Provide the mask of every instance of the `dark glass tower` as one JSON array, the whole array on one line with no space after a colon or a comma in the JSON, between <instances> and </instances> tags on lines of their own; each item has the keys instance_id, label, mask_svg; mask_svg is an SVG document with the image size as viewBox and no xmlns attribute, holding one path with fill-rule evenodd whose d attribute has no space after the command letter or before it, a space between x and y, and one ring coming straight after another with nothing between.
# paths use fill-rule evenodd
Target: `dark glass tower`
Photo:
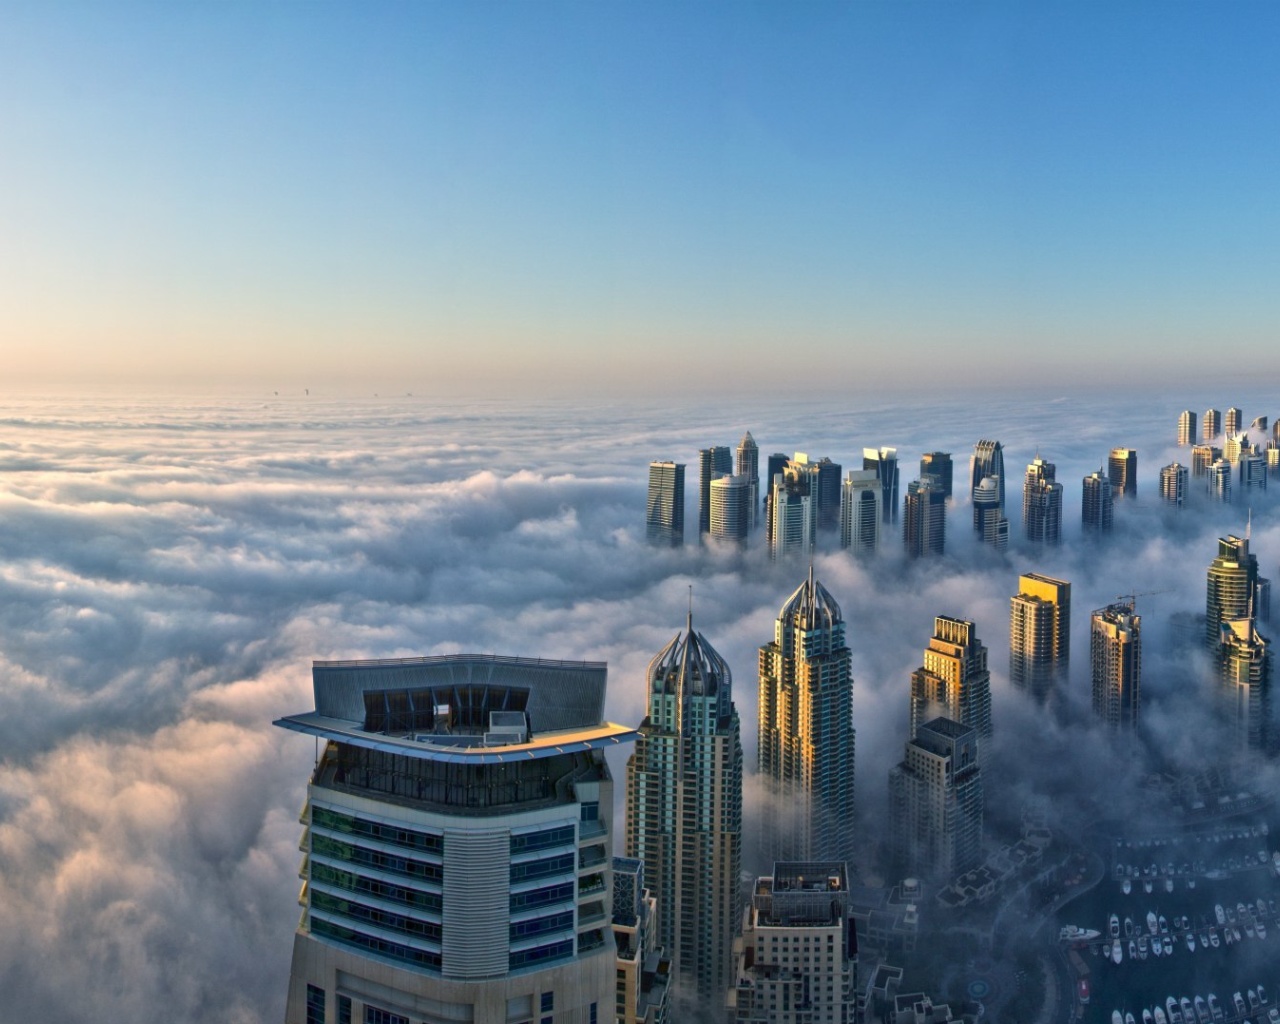
<instances>
[{"instance_id":1,"label":"dark glass tower","mask_svg":"<svg viewBox=\"0 0 1280 1024\"><path fill-rule=\"evenodd\" d=\"M646 536L651 543L675 546L683 545L684 529L684 485L685 465L672 462L659 461L650 463L647 507L646 514Z\"/></svg>"}]
</instances>

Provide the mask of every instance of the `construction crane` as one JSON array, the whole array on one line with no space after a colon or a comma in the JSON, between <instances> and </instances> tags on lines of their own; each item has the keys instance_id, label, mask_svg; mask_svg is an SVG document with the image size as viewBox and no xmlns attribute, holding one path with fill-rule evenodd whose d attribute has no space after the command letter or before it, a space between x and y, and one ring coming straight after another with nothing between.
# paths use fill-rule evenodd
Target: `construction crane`
<instances>
[{"instance_id":1,"label":"construction crane","mask_svg":"<svg viewBox=\"0 0 1280 1024\"><path fill-rule=\"evenodd\" d=\"M1173 592L1174 588L1163 588L1161 589L1117 595L1114 601L1126 601L1131 611L1135 610L1136 602L1136 598L1142 596L1151 596Z\"/></svg>"}]
</instances>

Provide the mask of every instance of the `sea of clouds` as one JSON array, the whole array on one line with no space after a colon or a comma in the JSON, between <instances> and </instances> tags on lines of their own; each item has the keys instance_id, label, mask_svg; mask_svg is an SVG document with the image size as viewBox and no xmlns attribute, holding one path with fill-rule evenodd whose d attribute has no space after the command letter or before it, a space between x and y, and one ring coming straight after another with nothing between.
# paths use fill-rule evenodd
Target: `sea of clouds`
<instances>
[{"instance_id":1,"label":"sea of clouds","mask_svg":"<svg viewBox=\"0 0 1280 1024\"><path fill-rule=\"evenodd\" d=\"M695 624L732 666L748 766L754 765L757 647L771 639L776 611L807 573L807 563L769 564L760 533L746 552L696 545L697 449L754 434L762 454L802 451L860 469L863 446L897 446L904 490L925 450L952 451L957 477L945 559L906 562L894 532L878 558L860 563L826 545L814 570L844 609L853 656L860 817L868 851L881 836L887 774L906 741L908 679L940 613L971 618L990 651L1000 801L987 814L1012 817L1031 799L1072 823L1122 809L1152 767L1196 768L1224 755L1230 740L1211 719L1203 664L1172 651L1169 614L1204 609L1204 574L1220 536L1245 530L1246 507L1200 504L1176 513L1157 501L1158 467L1190 454L1173 446L1178 411L1241 404L1247 417L1280 415L1280 397L1196 390L1140 400L1115 394L889 402L847 398L661 403L477 402L294 395L219 398L15 397L0 414L0 992L0 1020L106 1024L140 1020L275 1022L282 1018L299 882L299 819L315 743L270 725L278 716L312 709L310 660L478 652L608 661L610 719L636 725L643 718L645 665L683 625L692 585ZM1008 599L1027 570L1069 578L1073 585L1072 683L1047 712L1008 687ZM1144 622L1143 735L1133 740L1100 735L1088 722L1088 611L1135 591ZM1012 544L1003 556L975 542L967 498L968 455L981 436L1004 442ZM1117 504L1115 534L1100 544L1080 537L1080 482L1117 444L1139 449L1139 501ZM656 458L688 463L685 548L656 550L643 541L647 463ZM1037 451L1056 465L1065 491L1063 546L1037 550L1021 540L1021 473ZM1280 490L1254 504L1251 536L1265 576L1280 577Z\"/></svg>"}]
</instances>

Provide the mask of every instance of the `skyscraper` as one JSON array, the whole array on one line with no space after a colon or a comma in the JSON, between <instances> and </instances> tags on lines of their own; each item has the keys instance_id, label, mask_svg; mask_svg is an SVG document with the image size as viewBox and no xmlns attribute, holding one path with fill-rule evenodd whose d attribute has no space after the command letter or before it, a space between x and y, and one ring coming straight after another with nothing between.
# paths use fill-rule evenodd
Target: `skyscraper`
<instances>
[{"instance_id":1,"label":"skyscraper","mask_svg":"<svg viewBox=\"0 0 1280 1024\"><path fill-rule=\"evenodd\" d=\"M923 664L911 676L910 734L914 736L925 722L940 715L975 729L980 740L992 736L990 675L987 665L987 648L977 637L973 622L948 616L937 616L935 620L935 632L924 651Z\"/></svg>"},{"instance_id":2,"label":"skyscraper","mask_svg":"<svg viewBox=\"0 0 1280 1024\"><path fill-rule=\"evenodd\" d=\"M645 874L658 899L658 937L672 961L677 987L675 1002L693 997L720 1005L733 973L733 941L738 922L737 889L742 856L742 756L738 716L732 700L730 668L702 634L693 631L691 614L684 635L678 635L650 662L647 674L648 708L633 755L627 765L627 854L645 864Z\"/></svg>"},{"instance_id":3,"label":"skyscraper","mask_svg":"<svg viewBox=\"0 0 1280 1024\"><path fill-rule=\"evenodd\" d=\"M920 725L913 739L906 744L903 761L889 772L890 826L895 858L908 874L949 880L981 864L984 803L976 730L943 716Z\"/></svg>"},{"instance_id":4,"label":"skyscraper","mask_svg":"<svg viewBox=\"0 0 1280 1024\"><path fill-rule=\"evenodd\" d=\"M1198 478L1207 477L1210 466L1215 462L1222 458L1222 449L1208 444L1200 444L1192 447L1191 476Z\"/></svg>"},{"instance_id":5,"label":"skyscraper","mask_svg":"<svg viewBox=\"0 0 1280 1024\"><path fill-rule=\"evenodd\" d=\"M1188 468L1176 462L1163 467L1160 474L1160 489L1161 499L1165 504L1180 508L1185 504L1188 479Z\"/></svg>"},{"instance_id":6,"label":"skyscraper","mask_svg":"<svg viewBox=\"0 0 1280 1024\"><path fill-rule=\"evenodd\" d=\"M1237 465L1242 455L1253 450L1250 440L1246 434L1232 433L1227 435L1224 442L1222 458L1233 466Z\"/></svg>"},{"instance_id":7,"label":"skyscraper","mask_svg":"<svg viewBox=\"0 0 1280 1024\"><path fill-rule=\"evenodd\" d=\"M1028 465L1024 482L1023 503L1023 522L1025 534L1029 541L1059 545L1061 537L1062 486L1055 482L1056 466L1037 455L1033 462Z\"/></svg>"},{"instance_id":8,"label":"skyscraper","mask_svg":"<svg viewBox=\"0 0 1280 1024\"><path fill-rule=\"evenodd\" d=\"M787 599L776 621L774 639L759 651L759 772L769 790L763 833L767 860L847 860L852 851L855 755L855 733L851 717L852 695L851 653L845 642L845 625L837 602L813 576L812 566L807 580Z\"/></svg>"},{"instance_id":9,"label":"skyscraper","mask_svg":"<svg viewBox=\"0 0 1280 1024\"><path fill-rule=\"evenodd\" d=\"M883 523L896 523L898 519L899 485L899 472L896 448L882 447L878 448L864 448L863 470L875 470L881 487L881 496L880 505Z\"/></svg>"},{"instance_id":10,"label":"skyscraper","mask_svg":"<svg viewBox=\"0 0 1280 1024\"><path fill-rule=\"evenodd\" d=\"M1042 700L1058 685L1066 682L1069 659L1071 583L1044 575L1029 572L1019 578L1019 593L1011 597L1010 644L1010 679L1013 684Z\"/></svg>"},{"instance_id":11,"label":"skyscraper","mask_svg":"<svg viewBox=\"0 0 1280 1024\"><path fill-rule=\"evenodd\" d=\"M1260 581L1257 559L1249 550L1249 539L1231 535L1219 539L1217 556L1207 569L1206 599L1205 644L1210 653L1216 651L1221 641L1221 625L1228 621L1254 617L1258 588Z\"/></svg>"},{"instance_id":12,"label":"skyscraper","mask_svg":"<svg viewBox=\"0 0 1280 1024\"><path fill-rule=\"evenodd\" d=\"M804 453L796 453L795 457L786 462L781 472L772 479L768 507L767 537L771 559L776 559L790 555L811 553L816 543L817 523L816 491L817 487L817 464L812 463Z\"/></svg>"},{"instance_id":13,"label":"skyscraper","mask_svg":"<svg viewBox=\"0 0 1280 1024\"><path fill-rule=\"evenodd\" d=\"M302 917L295 938L285 1022L447 1020L494 1024L545 1016L576 1022L606 1019L615 1003L615 945L610 932L612 889L612 781L602 750L636 738L633 730L603 721L606 665L458 654L428 658L313 663L315 711L282 718L274 724L327 741L312 777L304 810Z\"/></svg>"},{"instance_id":14,"label":"skyscraper","mask_svg":"<svg viewBox=\"0 0 1280 1024\"><path fill-rule=\"evenodd\" d=\"M1209 468L1206 475L1207 492L1211 501L1218 503L1230 503L1232 499L1232 488L1231 484L1232 472L1231 464L1222 459L1218 459Z\"/></svg>"},{"instance_id":15,"label":"skyscraper","mask_svg":"<svg viewBox=\"0 0 1280 1024\"><path fill-rule=\"evenodd\" d=\"M1234 726L1238 744L1242 749L1267 750L1272 738L1272 655L1270 641L1258 633L1253 618L1226 619L1221 625L1218 655L1219 678L1223 703L1229 720Z\"/></svg>"},{"instance_id":16,"label":"skyscraper","mask_svg":"<svg viewBox=\"0 0 1280 1024\"><path fill-rule=\"evenodd\" d=\"M1109 478L1100 470L1083 479L1082 490L1082 527L1086 534L1098 534L1110 532L1113 525L1113 507L1112 490Z\"/></svg>"},{"instance_id":17,"label":"skyscraper","mask_svg":"<svg viewBox=\"0 0 1280 1024\"><path fill-rule=\"evenodd\" d=\"M929 481L913 481L908 484L907 494L904 500L903 533L904 548L909 558L945 554L946 498L944 491L936 490Z\"/></svg>"},{"instance_id":18,"label":"skyscraper","mask_svg":"<svg viewBox=\"0 0 1280 1024\"><path fill-rule=\"evenodd\" d=\"M1001 481L989 475L974 489L972 499L975 530L984 542L1003 552L1007 547L1008 541L1008 519L1002 514Z\"/></svg>"},{"instance_id":19,"label":"skyscraper","mask_svg":"<svg viewBox=\"0 0 1280 1024\"><path fill-rule=\"evenodd\" d=\"M683 544L684 524L684 465L667 461L650 462L647 508L646 513L646 535L649 542L662 545L679 546Z\"/></svg>"},{"instance_id":20,"label":"skyscraper","mask_svg":"<svg viewBox=\"0 0 1280 1024\"><path fill-rule=\"evenodd\" d=\"M1178 446L1189 446L1195 443L1196 437L1197 418L1196 413L1190 410L1184 410L1178 417L1177 442Z\"/></svg>"},{"instance_id":21,"label":"skyscraper","mask_svg":"<svg viewBox=\"0 0 1280 1024\"><path fill-rule=\"evenodd\" d=\"M841 485L842 466L825 457L818 460L814 468L815 478L812 490L817 495L817 527L822 530L834 530L838 528L840 519Z\"/></svg>"},{"instance_id":22,"label":"skyscraper","mask_svg":"<svg viewBox=\"0 0 1280 1024\"><path fill-rule=\"evenodd\" d=\"M953 465L950 453L940 452L925 453L922 457L920 464L920 479L924 482L927 478L933 486L944 493L946 500L951 500L953 496Z\"/></svg>"},{"instance_id":23,"label":"skyscraper","mask_svg":"<svg viewBox=\"0 0 1280 1024\"><path fill-rule=\"evenodd\" d=\"M880 523L880 487L876 473L872 470L850 470L842 488L841 513L841 547L859 556L874 553L878 547Z\"/></svg>"},{"instance_id":24,"label":"skyscraper","mask_svg":"<svg viewBox=\"0 0 1280 1024\"><path fill-rule=\"evenodd\" d=\"M1242 454L1237 465L1240 491L1247 501L1251 492L1266 491L1268 482L1267 465L1265 457L1257 451L1252 451L1247 454Z\"/></svg>"},{"instance_id":25,"label":"skyscraper","mask_svg":"<svg viewBox=\"0 0 1280 1024\"><path fill-rule=\"evenodd\" d=\"M718 475L723 474L728 475L733 473L733 456L731 450L726 445L699 450L699 540L710 532L710 482Z\"/></svg>"},{"instance_id":26,"label":"skyscraper","mask_svg":"<svg viewBox=\"0 0 1280 1024\"><path fill-rule=\"evenodd\" d=\"M750 477L735 475L720 475L710 482L710 536L721 541L729 541L745 546L749 535L752 507Z\"/></svg>"},{"instance_id":27,"label":"skyscraper","mask_svg":"<svg viewBox=\"0 0 1280 1024\"><path fill-rule=\"evenodd\" d=\"M1237 407L1231 407L1227 409L1223 423L1223 431L1228 436L1238 433L1241 429L1243 422L1243 414L1241 409Z\"/></svg>"},{"instance_id":28,"label":"skyscraper","mask_svg":"<svg viewBox=\"0 0 1280 1024\"><path fill-rule=\"evenodd\" d=\"M1220 410L1209 408L1204 414L1201 437L1203 441L1210 442L1220 435L1222 431L1222 420Z\"/></svg>"},{"instance_id":29,"label":"skyscraper","mask_svg":"<svg viewBox=\"0 0 1280 1024\"><path fill-rule=\"evenodd\" d=\"M970 466L970 490L971 498L975 497L977 492L987 478L995 478L998 488L998 506L1003 511L1005 504L1005 494L1003 452L1001 442L983 439L976 443Z\"/></svg>"},{"instance_id":30,"label":"skyscraper","mask_svg":"<svg viewBox=\"0 0 1280 1024\"><path fill-rule=\"evenodd\" d=\"M1112 449L1108 461L1108 476L1114 498L1133 498L1137 496L1137 451L1129 448L1118 447Z\"/></svg>"},{"instance_id":31,"label":"skyscraper","mask_svg":"<svg viewBox=\"0 0 1280 1024\"><path fill-rule=\"evenodd\" d=\"M1141 617L1134 613L1134 604L1130 601L1108 605L1091 613L1091 632L1092 704L1094 715L1112 729L1131 730L1137 726L1140 706L1141 662Z\"/></svg>"},{"instance_id":32,"label":"skyscraper","mask_svg":"<svg viewBox=\"0 0 1280 1024\"><path fill-rule=\"evenodd\" d=\"M1249 427L1250 432L1256 432L1263 436L1267 434L1269 423L1269 417L1266 415L1260 415L1253 420Z\"/></svg>"},{"instance_id":33,"label":"skyscraper","mask_svg":"<svg viewBox=\"0 0 1280 1024\"><path fill-rule=\"evenodd\" d=\"M751 512L749 528L753 529L759 524L761 512L761 499L759 473L759 449L750 432L746 431L737 448L735 469L736 475L748 477L749 485Z\"/></svg>"},{"instance_id":34,"label":"skyscraper","mask_svg":"<svg viewBox=\"0 0 1280 1024\"><path fill-rule=\"evenodd\" d=\"M774 865L772 875L758 878L744 921L742 949L734 990L729 993L732 1019L741 1024L854 1024L858 1000L855 938L846 865L842 862L781 862Z\"/></svg>"}]
</instances>

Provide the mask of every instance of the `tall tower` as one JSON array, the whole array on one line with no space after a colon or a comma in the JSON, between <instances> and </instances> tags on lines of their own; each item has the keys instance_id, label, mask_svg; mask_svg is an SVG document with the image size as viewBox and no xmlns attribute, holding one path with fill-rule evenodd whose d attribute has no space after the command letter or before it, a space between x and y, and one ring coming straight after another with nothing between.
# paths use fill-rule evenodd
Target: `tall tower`
<instances>
[{"instance_id":1,"label":"tall tower","mask_svg":"<svg viewBox=\"0 0 1280 1024\"><path fill-rule=\"evenodd\" d=\"M761 499L759 473L759 448L748 430L737 447L735 471L736 475L748 477L751 511L749 528L753 529L759 524Z\"/></svg>"},{"instance_id":2,"label":"tall tower","mask_svg":"<svg viewBox=\"0 0 1280 1024\"><path fill-rule=\"evenodd\" d=\"M710 481L710 536L722 541L730 541L742 546L747 543L750 527L752 506L751 499L751 486L749 476L721 475Z\"/></svg>"},{"instance_id":3,"label":"tall tower","mask_svg":"<svg viewBox=\"0 0 1280 1024\"><path fill-rule=\"evenodd\" d=\"M920 477L922 481L928 479L933 487L943 492L947 501L951 500L953 496L953 465L950 453L942 452L931 452L923 454L920 464Z\"/></svg>"},{"instance_id":4,"label":"tall tower","mask_svg":"<svg viewBox=\"0 0 1280 1024\"><path fill-rule=\"evenodd\" d=\"M627 763L626 788L626 854L644 862L644 873L658 900L658 939L672 960L679 995L720 1003L731 982L734 937L740 912L737 894L742 852L742 756L738 716L732 700L730 668L702 634L693 631L691 614L684 635L678 635L650 662L647 673L648 706L634 754Z\"/></svg>"},{"instance_id":5,"label":"tall tower","mask_svg":"<svg viewBox=\"0 0 1280 1024\"><path fill-rule=\"evenodd\" d=\"M1160 489L1161 499L1165 504L1180 508L1185 504L1188 479L1188 468L1176 462L1163 467L1160 474Z\"/></svg>"},{"instance_id":6,"label":"tall tower","mask_svg":"<svg viewBox=\"0 0 1280 1024\"><path fill-rule=\"evenodd\" d=\"M1230 463L1222 459L1218 459L1209 466L1206 476L1207 491L1211 501L1225 504L1231 502L1232 498L1231 480L1232 476L1232 468Z\"/></svg>"},{"instance_id":7,"label":"tall tower","mask_svg":"<svg viewBox=\"0 0 1280 1024\"><path fill-rule=\"evenodd\" d=\"M1196 478L1206 477L1212 464L1221 459L1223 454L1222 449L1208 444L1200 444L1192 446L1191 475Z\"/></svg>"},{"instance_id":8,"label":"tall tower","mask_svg":"<svg viewBox=\"0 0 1280 1024\"><path fill-rule=\"evenodd\" d=\"M1255 450L1241 456L1238 463L1238 475L1241 493L1247 501L1251 492L1265 491L1268 485L1267 474L1267 464L1265 456Z\"/></svg>"},{"instance_id":9,"label":"tall tower","mask_svg":"<svg viewBox=\"0 0 1280 1024\"><path fill-rule=\"evenodd\" d=\"M898 519L899 485L899 471L896 448L883 447L879 448L864 448L863 470L875 470L881 486L881 499L880 504L882 521L887 524L896 523Z\"/></svg>"},{"instance_id":10,"label":"tall tower","mask_svg":"<svg viewBox=\"0 0 1280 1024\"><path fill-rule=\"evenodd\" d=\"M903 761L889 772L890 827L895 857L909 874L931 876L949 880L981 864L984 803L976 730L943 716L921 725L912 740L906 744Z\"/></svg>"},{"instance_id":11,"label":"tall tower","mask_svg":"<svg viewBox=\"0 0 1280 1024\"><path fill-rule=\"evenodd\" d=\"M1202 423L1202 430L1201 437L1203 441L1208 442L1212 441L1222 433L1222 418L1219 410L1211 408L1205 411Z\"/></svg>"},{"instance_id":12,"label":"tall tower","mask_svg":"<svg viewBox=\"0 0 1280 1024\"><path fill-rule=\"evenodd\" d=\"M1131 730L1137 726L1140 706L1141 662L1141 617L1135 613L1133 602L1110 604L1091 613L1091 632L1092 703L1094 715L1112 729Z\"/></svg>"},{"instance_id":13,"label":"tall tower","mask_svg":"<svg viewBox=\"0 0 1280 1024\"><path fill-rule=\"evenodd\" d=\"M759 651L759 771L770 791L763 830L766 859L847 860L852 852L853 832L855 737L851 714L852 694L851 654L845 642L845 625L838 605L827 590L814 579L812 567L808 578L784 604L776 621L774 639Z\"/></svg>"},{"instance_id":14,"label":"tall tower","mask_svg":"<svg viewBox=\"0 0 1280 1024\"><path fill-rule=\"evenodd\" d=\"M913 481L908 484L907 494L904 500L903 539L907 557L914 558L945 554L946 498L944 491L934 489L930 481Z\"/></svg>"},{"instance_id":15,"label":"tall tower","mask_svg":"<svg viewBox=\"0 0 1280 1024\"><path fill-rule=\"evenodd\" d=\"M1059 545L1061 538L1062 486L1055 482L1056 466L1037 455L1033 462L1028 465L1024 482L1023 505L1023 523L1026 536L1029 541Z\"/></svg>"},{"instance_id":16,"label":"tall tower","mask_svg":"<svg viewBox=\"0 0 1280 1024\"><path fill-rule=\"evenodd\" d=\"M1082 527L1086 534L1098 534L1110 532L1113 525L1113 504L1111 484L1109 479L1101 469L1083 479L1082 490Z\"/></svg>"},{"instance_id":17,"label":"tall tower","mask_svg":"<svg viewBox=\"0 0 1280 1024\"><path fill-rule=\"evenodd\" d=\"M1238 433L1241 429L1243 422L1243 415L1242 410L1238 407L1231 407L1227 409L1223 423L1223 431L1228 436Z\"/></svg>"},{"instance_id":18,"label":"tall tower","mask_svg":"<svg viewBox=\"0 0 1280 1024\"><path fill-rule=\"evenodd\" d=\"M650 462L647 508L646 513L646 533L648 542L661 545L679 546L683 545L684 525L684 481L685 465L667 461Z\"/></svg>"},{"instance_id":19,"label":"tall tower","mask_svg":"<svg viewBox=\"0 0 1280 1024\"><path fill-rule=\"evenodd\" d=\"M1071 583L1044 575L1032 573L1020 576L1018 593L1011 598L1010 644L1010 680L1015 685L1042 701L1054 687L1066 681L1069 659Z\"/></svg>"},{"instance_id":20,"label":"tall tower","mask_svg":"<svg viewBox=\"0 0 1280 1024\"><path fill-rule=\"evenodd\" d=\"M1205 645L1211 653L1216 651L1221 641L1221 625L1227 621L1254 617L1254 607L1260 580L1257 559L1249 550L1249 539L1230 535L1218 540L1218 554L1207 569Z\"/></svg>"},{"instance_id":21,"label":"tall tower","mask_svg":"<svg viewBox=\"0 0 1280 1024\"><path fill-rule=\"evenodd\" d=\"M285 1024L331 1021L466 1020L481 1024L506 1024L514 1006L527 1021L540 1013L577 1024L606 1019L614 1007L616 963L611 926L613 785L603 750L637 737L633 730L604 721L605 664L456 654L428 658L313 663L315 711L282 718L274 724L325 740L304 807L302 917L295 936Z\"/></svg>"},{"instance_id":22,"label":"tall tower","mask_svg":"<svg viewBox=\"0 0 1280 1024\"><path fill-rule=\"evenodd\" d=\"M939 615L935 620L935 632L924 652L924 664L913 673L911 679L910 733L914 736L925 722L940 715L974 728L980 740L992 736L990 677L987 665L987 648L977 637L974 622Z\"/></svg>"},{"instance_id":23,"label":"tall tower","mask_svg":"<svg viewBox=\"0 0 1280 1024\"><path fill-rule=\"evenodd\" d=\"M1111 450L1108 461L1108 476L1114 498L1133 498L1137 496L1137 452L1133 449L1118 447Z\"/></svg>"},{"instance_id":24,"label":"tall tower","mask_svg":"<svg viewBox=\"0 0 1280 1024\"><path fill-rule=\"evenodd\" d=\"M1178 417L1177 440L1178 446L1189 446L1195 443L1196 437L1197 417L1195 411L1185 410Z\"/></svg>"},{"instance_id":25,"label":"tall tower","mask_svg":"<svg viewBox=\"0 0 1280 1024\"><path fill-rule=\"evenodd\" d=\"M807 554L812 552L816 543L818 464L810 462L805 453L796 453L773 478L768 505L767 537L771 558L775 559L796 553Z\"/></svg>"},{"instance_id":26,"label":"tall tower","mask_svg":"<svg viewBox=\"0 0 1280 1024\"><path fill-rule=\"evenodd\" d=\"M1267 750L1272 737L1272 655L1270 641L1258 633L1253 618L1226 619L1221 625L1218 658L1220 686L1224 707L1235 729L1238 744L1242 749Z\"/></svg>"},{"instance_id":27,"label":"tall tower","mask_svg":"<svg viewBox=\"0 0 1280 1024\"><path fill-rule=\"evenodd\" d=\"M970 492L972 498L987 478L995 478L998 486L998 504L1002 512L1005 506L1005 496L1003 451L1001 442L983 439L976 443L970 466Z\"/></svg>"},{"instance_id":28,"label":"tall tower","mask_svg":"<svg viewBox=\"0 0 1280 1024\"><path fill-rule=\"evenodd\" d=\"M1002 514L1002 495L1003 481L989 475L974 489L972 498L975 530L983 541L1001 551L1007 549L1009 528L1008 519Z\"/></svg>"},{"instance_id":29,"label":"tall tower","mask_svg":"<svg viewBox=\"0 0 1280 1024\"><path fill-rule=\"evenodd\" d=\"M876 473L871 470L850 470L843 484L841 504L841 547L859 556L876 552L879 543L880 517L880 488Z\"/></svg>"},{"instance_id":30,"label":"tall tower","mask_svg":"<svg viewBox=\"0 0 1280 1024\"><path fill-rule=\"evenodd\" d=\"M732 452L726 445L699 450L699 540L710 532L710 482L718 475L730 475L733 471Z\"/></svg>"},{"instance_id":31,"label":"tall tower","mask_svg":"<svg viewBox=\"0 0 1280 1024\"><path fill-rule=\"evenodd\" d=\"M814 484L812 489L817 498L816 511L818 529L835 531L839 525L841 493L841 480L842 466L823 456L814 466Z\"/></svg>"}]
</instances>

